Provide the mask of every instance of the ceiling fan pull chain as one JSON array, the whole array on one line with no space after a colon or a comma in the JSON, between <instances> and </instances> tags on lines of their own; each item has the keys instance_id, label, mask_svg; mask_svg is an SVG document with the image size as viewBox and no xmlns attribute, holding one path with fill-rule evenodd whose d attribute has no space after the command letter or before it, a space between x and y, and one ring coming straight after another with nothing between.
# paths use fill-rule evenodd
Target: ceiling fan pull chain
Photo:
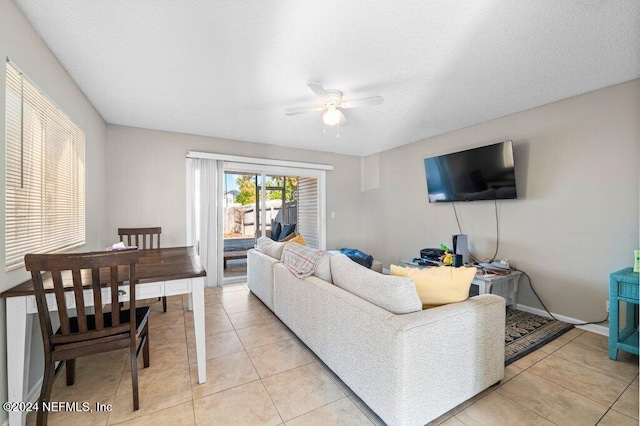
<instances>
[{"instance_id":1,"label":"ceiling fan pull chain","mask_svg":"<svg viewBox=\"0 0 640 426\"><path fill-rule=\"evenodd\" d=\"M340 126L338 122L336 125L336 138L339 138L340 137L339 132L339 128Z\"/></svg>"}]
</instances>

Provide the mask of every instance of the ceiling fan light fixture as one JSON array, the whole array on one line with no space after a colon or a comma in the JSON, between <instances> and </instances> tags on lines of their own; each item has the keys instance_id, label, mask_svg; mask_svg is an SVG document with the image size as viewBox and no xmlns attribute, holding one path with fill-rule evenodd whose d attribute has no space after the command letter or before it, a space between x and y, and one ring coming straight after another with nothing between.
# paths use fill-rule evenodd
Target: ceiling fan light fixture
<instances>
[{"instance_id":1,"label":"ceiling fan light fixture","mask_svg":"<svg viewBox=\"0 0 640 426\"><path fill-rule=\"evenodd\" d=\"M340 114L338 110L337 110L335 106L329 106L327 110L323 115L323 119L324 123L330 126L332 126L338 124L340 120Z\"/></svg>"}]
</instances>

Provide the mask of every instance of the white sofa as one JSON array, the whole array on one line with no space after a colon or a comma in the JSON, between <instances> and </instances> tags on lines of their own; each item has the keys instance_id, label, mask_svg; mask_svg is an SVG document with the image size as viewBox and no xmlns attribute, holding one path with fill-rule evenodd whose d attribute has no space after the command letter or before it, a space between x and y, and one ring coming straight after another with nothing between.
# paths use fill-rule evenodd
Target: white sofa
<instances>
[{"instance_id":1,"label":"white sofa","mask_svg":"<svg viewBox=\"0 0 640 426\"><path fill-rule=\"evenodd\" d=\"M386 285L386 281L395 280L390 288L395 291L397 285L406 291L412 287L418 302L416 288L405 284L408 278L386 276L366 269L342 255L326 257L313 276L300 280L280 262L277 250L266 254L254 249L248 252L248 286L273 312L383 420L390 425L424 425L504 378L504 347L505 303L502 297L491 295L482 295L462 302L404 314L395 314L365 299L373 300L383 305L395 296L381 296L380 285ZM412 307L415 302L412 294L403 296ZM377 294L365 294L370 288Z\"/></svg>"}]
</instances>

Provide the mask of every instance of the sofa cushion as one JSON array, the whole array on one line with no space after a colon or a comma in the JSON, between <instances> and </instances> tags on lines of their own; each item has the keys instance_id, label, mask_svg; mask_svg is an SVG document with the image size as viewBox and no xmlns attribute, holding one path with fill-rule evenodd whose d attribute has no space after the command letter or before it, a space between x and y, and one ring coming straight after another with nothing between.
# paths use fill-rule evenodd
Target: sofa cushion
<instances>
[{"instance_id":1,"label":"sofa cushion","mask_svg":"<svg viewBox=\"0 0 640 426\"><path fill-rule=\"evenodd\" d=\"M412 279L407 277L384 275L370 270L352 261L345 255L331 256L331 271L334 284L392 313L401 314L420 311L423 307Z\"/></svg>"},{"instance_id":2,"label":"sofa cushion","mask_svg":"<svg viewBox=\"0 0 640 426\"><path fill-rule=\"evenodd\" d=\"M282 251L286 243L276 242L267 237L260 237L257 241L257 247L260 252L264 254L274 258L280 260L282 255Z\"/></svg>"},{"instance_id":3,"label":"sofa cushion","mask_svg":"<svg viewBox=\"0 0 640 426\"><path fill-rule=\"evenodd\" d=\"M416 268L406 268L394 265L391 265L391 274L398 276L409 277L413 279L420 299L425 306L430 305L441 305L451 303L459 302L467 299L471 283L475 276L476 272L476 267L462 267L458 268L443 266L426 268L422 269Z\"/></svg>"},{"instance_id":4,"label":"sofa cushion","mask_svg":"<svg viewBox=\"0 0 640 426\"><path fill-rule=\"evenodd\" d=\"M330 260L333 255L325 251L325 255L321 259L318 264L316 269L313 274L313 275L329 283L333 284L332 275L331 273Z\"/></svg>"}]
</instances>

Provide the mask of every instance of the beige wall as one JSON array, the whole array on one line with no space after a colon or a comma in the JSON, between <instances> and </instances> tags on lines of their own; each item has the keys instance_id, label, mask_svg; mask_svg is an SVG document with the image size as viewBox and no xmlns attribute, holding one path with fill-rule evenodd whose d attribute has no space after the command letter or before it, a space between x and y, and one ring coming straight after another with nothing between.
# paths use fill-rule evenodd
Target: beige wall
<instances>
[{"instance_id":1,"label":"beige wall","mask_svg":"<svg viewBox=\"0 0 640 426\"><path fill-rule=\"evenodd\" d=\"M629 82L397 148L380 154L380 188L363 192L363 209L377 212L368 216L366 227L376 230L372 239L372 253L387 265L400 259L416 257L420 248L451 244L451 235L458 233L451 203L428 204L423 158L513 139L519 199L499 201L500 235L499 258L505 258L531 275L536 289L552 312L583 320L601 320L605 318L605 301L608 297L608 273L632 265L633 253L639 242L640 80ZM469 235L471 250L481 258L490 257L495 249L495 229L494 204L491 200L456 204L463 232ZM540 307L523 278L517 302L534 307Z\"/></svg>"},{"instance_id":2,"label":"beige wall","mask_svg":"<svg viewBox=\"0 0 640 426\"><path fill-rule=\"evenodd\" d=\"M358 201L360 194L360 158L356 157L214 138L112 125L107 125L107 149L106 156L108 173L107 194L109 213L107 222L109 235L113 241L117 241L117 227L158 226L163 227L162 246L186 245L186 153L190 150L252 157L329 164L334 166L334 171L327 171L327 248L333 248L359 244L360 238L357 225L359 216ZM335 219L331 219L331 211L336 213Z\"/></svg>"},{"instance_id":3,"label":"beige wall","mask_svg":"<svg viewBox=\"0 0 640 426\"><path fill-rule=\"evenodd\" d=\"M106 222L105 173L104 161L105 149L105 123L58 61L12 2L8 0L0 0L0 56L2 60L0 68L0 155L1 160L0 169L4 170L5 154L5 68L4 61L8 56L19 68L86 132L86 231L87 245L78 250L92 250L104 246ZM5 301L0 300L0 401L7 401L6 365L6 336ZM24 268L6 273L3 266L0 270L0 292L29 279ZM41 375L42 369L41 338L38 330L32 337L35 344L33 350L31 383ZM3 242L0 246L0 259L4 259L5 194L4 171L0 176L1 205L0 210L0 234ZM6 413L0 410L0 422L4 421Z\"/></svg>"}]
</instances>

